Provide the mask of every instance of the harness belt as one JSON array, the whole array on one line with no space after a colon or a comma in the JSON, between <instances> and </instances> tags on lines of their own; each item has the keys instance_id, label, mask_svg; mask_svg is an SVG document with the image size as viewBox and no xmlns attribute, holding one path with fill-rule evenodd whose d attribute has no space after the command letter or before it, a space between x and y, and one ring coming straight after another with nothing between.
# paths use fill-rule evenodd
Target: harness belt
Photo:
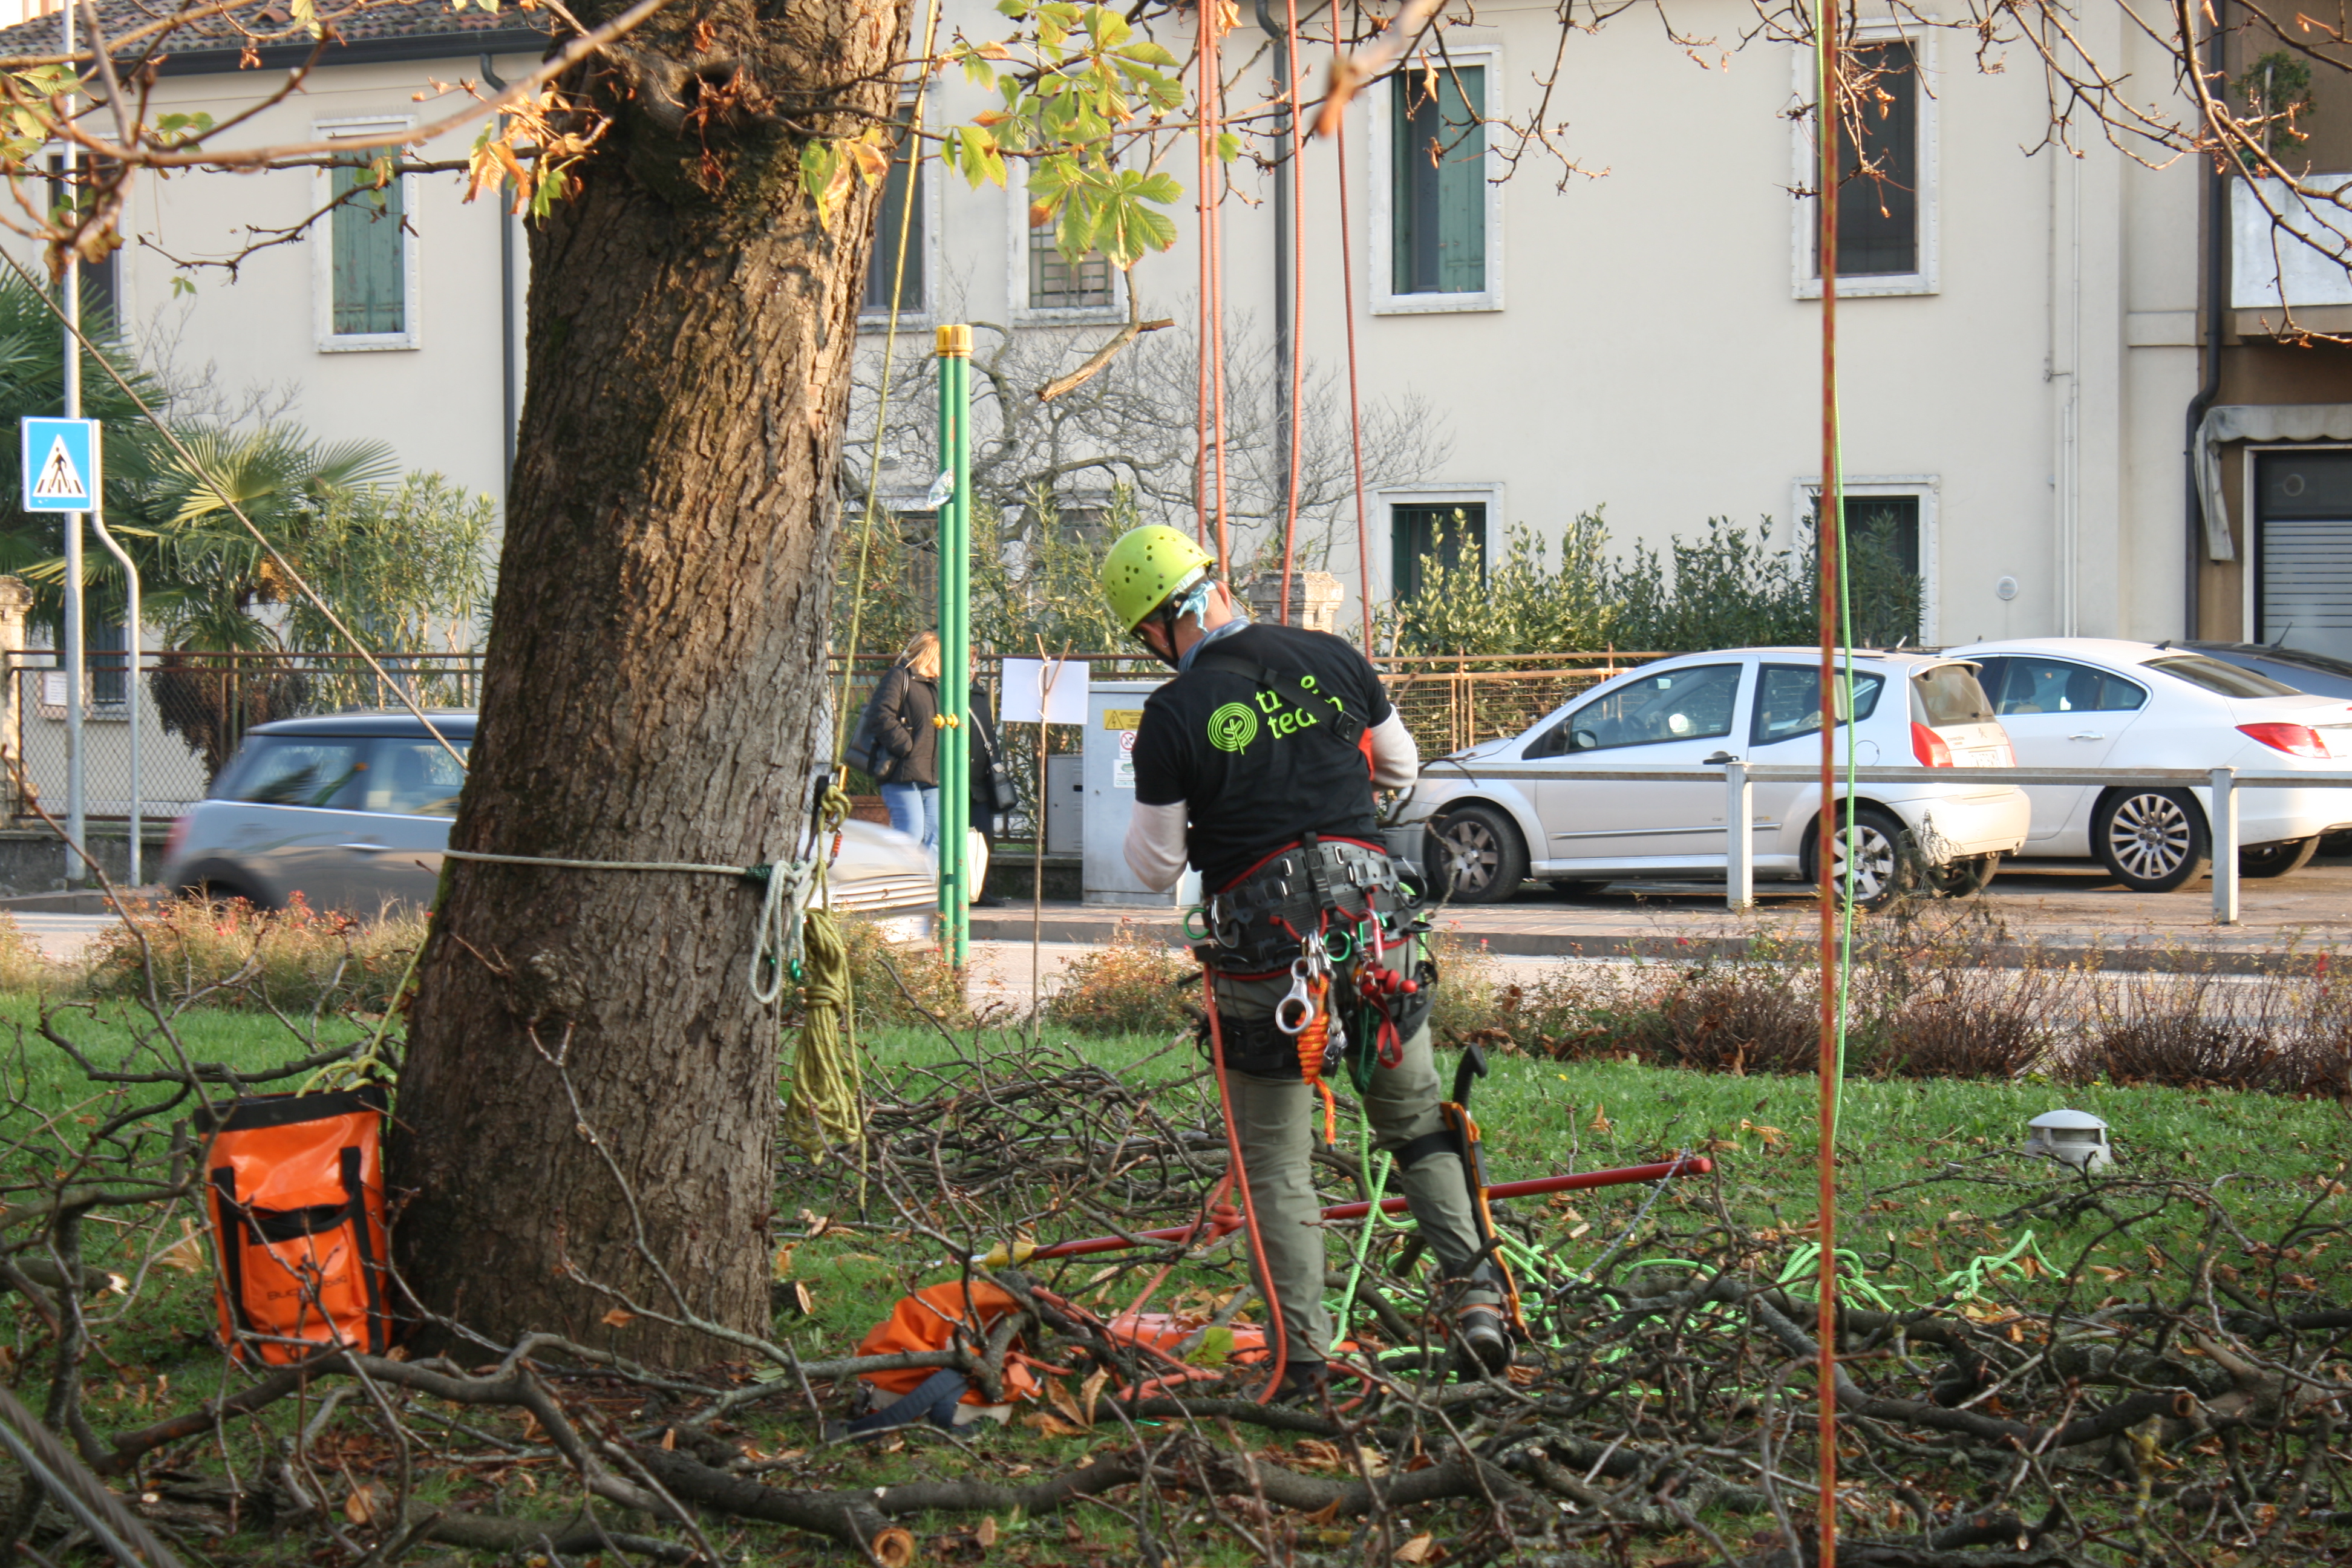
<instances>
[{"instance_id":1,"label":"harness belt","mask_svg":"<svg viewBox=\"0 0 2352 1568\"><path fill-rule=\"evenodd\" d=\"M1278 973L1301 953L1301 941L1322 928L1327 912L1353 924L1377 915L1381 920L1383 942L1401 946L1412 934L1406 924L1412 910L1386 849L1349 839L1327 839L1309 834L1296 846L1275 853L1232 886L1210 897L1203 909L1204 924L1216 967L1231 974Z\"/></svg>"}]
</instances>

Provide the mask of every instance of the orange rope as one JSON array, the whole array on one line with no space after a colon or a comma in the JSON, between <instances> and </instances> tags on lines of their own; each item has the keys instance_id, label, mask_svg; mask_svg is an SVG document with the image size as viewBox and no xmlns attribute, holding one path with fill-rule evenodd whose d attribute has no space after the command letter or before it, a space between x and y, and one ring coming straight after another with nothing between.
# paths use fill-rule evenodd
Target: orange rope
<instances>
[{"instance_id":1,"label":"orange rope","mask_svg":"<svg viewBox=\"0 0 2352 1568\"><path fill-rule=\"evenodd\" d=\"M1214 468L1215 553L1219 576L1230 584L1231 574L1227 491L1226 389L1223 323L1222 218L1223 163L1216 155L1222 123L1221 5L1202 4L1202 82L1203 145L1207 151L1212 187L1205 192L1208 300L1211 338L1205 345L1210 354L1213 406L1211 445Z\"/></svg>"},{"instance_id":2,"label":"orange rope","mask_svg":"<svg viewBox=\"0 0 2352 1568\"><path fill-rule=\"evenodd\" d=\"M1368 659L1374 656L1373 614L1370 588L1368 521L1366 513L1355 310L1353 286L1345 121L1341 117L1333 127L1333 141L1338 162L1339 207L1348 367L1349 427L1355 489L1363 648ZM1332 44L1336 53L1339 45L1336 5L1331 19Z\"/></svg>"},{"instance_id":3,"label":"orange rope","mask_svg":"<svg viewBox=\"0 0 2352 1568\"><path fill-rule=\"evenodd\" d=\"M1289 109L1290 241L1292 252L1289 423L1287 440L1288 484L1285 520L1281 591L1277 620L1289 625L1297 526L1300 495L1301 468L1304 316L1305 289L1303 161L1300 151L1301 108L1297 56L1300 41L1297 0L1286 0L1286 30L1285 47Z\"/></svg>"},{"instance_id":4,"label":"orange rope","mask_svg":"<svg viewBox=\"0 0 2352 1568\"><path fill-rule=\"evenodd\" d=\"M1822 474L1816 534L1820 580L1821 804L1818 843L1821 979L1818 1077L1819 1142L1817 1184L1819 1207L1817 1568L1834 1568L1837 1545L1837 1424L1836 1394L1837 1335L1835 1114L1841 1064L1837 1036L1836 957L1838 924L1832 845L1837 803L1833 678L1839 624L1839 461L1836 336L1840 112L1839 20L1835 0L1817 7L1818 60L1816 118L1821 316Z\"/></svg>"},{"instance_id":5,"label":"orange rope","mask_svg":"<svg viewBox=\"0 0 2352 1568\"><path fill-rule=\"evenodd\" d=\"M1270 1379L1255 1403L1269 1404L1280 1385L1286 1367L1288 1351L1286 1329L1260 1231L1253 1196L1249 1192L1245 1165L1234 1122L1213 972L1203 969L1207 1020L1210 1026L1213 1061L1227 1138L1231 1171L1236 1174L1235 1188L1243 1201L1244 1215L1253 1258L1263 1288L1275 1352Z\"/></svg>"}]
</instances>

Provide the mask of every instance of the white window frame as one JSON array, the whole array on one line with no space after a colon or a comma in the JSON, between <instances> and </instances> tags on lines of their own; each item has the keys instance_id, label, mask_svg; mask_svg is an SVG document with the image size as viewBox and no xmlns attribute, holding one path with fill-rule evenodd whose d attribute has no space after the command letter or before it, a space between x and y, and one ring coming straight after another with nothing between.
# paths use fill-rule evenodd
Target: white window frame
<instances>
[{"instance_id":1,"label":"white window frame","mask_svg":"<svg viewBox=\"0 0 2352 1568\"><path fill-rule=\"evenodd\" d=\"M1486 567L1491 572L1506 489L1504 481L1473 482L1449 487L1407 487L1381 488L1374 491L1381 536L1380 549L1369 551L1378 590L1374 596L1379 603L1393 602L1393 508L1400 506L1445 506L1475 504L1486 506L1486 537L1483 548Z\"/></svg>"},{"instance_id":2,"label":"white window frame","mask_svg":"<svg viewBox=\"0 0 2352 1568\"><path fill-rule=\"evenodd\" d=\"M315 331L319 353L337 353L414 350L421 347L421 300L417 195L420 184L413 174L394 176L399 183L402 211L400 232L404 261L404 331L396 333L338 334L333 331L333 260L332 214L320 220L309 238L313 256ZM320 138L331 141L341 135L410 128L415 122L412 117L381 116L319 121L313 126ZM313 171L313 211L322 210L332 198L332 170L323 167Z\"/></svg>"},{"instance_id":3,"label":"white window frame","mask_svg":"<svg viewBox=\"0 0 2352 1568\"><path fill-rule=\"evenodd\" d=\"M1504 173L1490 134L1486 150L1486 289L1476 293L1396 293L1393 274L1393 139L1396 133L1391 76L1384 76L1363 91L1370 101L1370 136L1365 177L1368 185L1370 292L1373 315L1394 315L1502 310L1505 307ZM1503 50L1499 44L1449 42L1443 56L1423 50L1397 68L1397 71L1419 71L1433 59L1441 72L1448 66L1477 66L1483 72L1484 118L1492 122L1506 114Z\"/></svg>"},{"instance_id":4,"label":"white window frame","mask_svg":"<svg viewBox=\"0 0 2352 1568\"><path fill-rule=\"evenodd\" d=\"M1918 503L1919 548L1921 595L1919 636L1914 647L1933 647L1940 644L1940 563L1938 552L1940 476L1931 474L1846 476L1841 481L1841 493L1846 500L1876 496L1916 497ZM1790 517L1799 522L1813 513L1822 486L1819 475L1800 478L1792 486Z\"/></svg>"},{"instance_id":5,"label":"white window frame","mask_svg":"<svg viewBox=\"0 0 2352 1568\"><path fill-rule=\"evenodd\" d=\"M1933 13L1920 11L1911 25L1895 17L1863 20L1849 34L1853 44L1902 41L1911 44L1917 78L1916 101L1919 169L1917 219L1918 268L1912 273L1839 277L1838 298L1933 295L1939 292L1939 80ZM1822 280L1814 272L1814 239L1819 222L1819 198L1809 196L1792 203L1791 262L1792 298L1817 300L1822 295ZM1791 120L1792 190L1811 189L1818 176L1818 158L1808 120L1800 116ZM1811 103L1815 96L1813 57L1810 48L1790 50L1797 104Z\"/></svg>"},{"instance_id":6,"label":"white window frame","mask_svg":"<svg viewBox=\"0 0 2352 1568\"><path fill-rule=\"evenodd\" d=\"M935 321L941 252L940 178L945 165L929 166L928 149L919 139L912 152L919 163L919 204L923 227L921 249L922 286L919 309L901 309L896 318L900 331L929 331ZM870 267L892 268L896 260L896 237L881 233L878 219ZM861 307L856 322L859 332L887 332L892 319L887 307L870 310ZM901 98L898 108L913 107L918 113L911 129L919 133L932 122L928 100L920 97Z\"/></svg>"},{"instance_id":7,"label":"white window frame","mask_svg":"<svg viewBox=\"0 0 2352 1568\"><path fill-rule=\"evenodd\" d=\"M1115 265L1110 265L1110 300L1107 305L1073 308L1033 308L1028 304L1031 250L1029 211L1033 204L1024 181L1010 180L1006 184L1008 247L1007 298L1013 322L1017 325L1077 324L1124 321L1129 315L1129 271Z\"/></svg>"}]
</instances>

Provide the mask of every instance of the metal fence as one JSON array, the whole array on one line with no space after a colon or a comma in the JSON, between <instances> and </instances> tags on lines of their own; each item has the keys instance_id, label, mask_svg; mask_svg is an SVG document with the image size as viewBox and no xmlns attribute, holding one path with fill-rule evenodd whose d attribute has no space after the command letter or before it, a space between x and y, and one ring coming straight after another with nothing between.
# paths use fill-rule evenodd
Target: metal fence
<instances>
[{"instance_id":1,"label":"metal fence","mask_svg":"<svg viewBox=\"0 0 2352 1568\"><path fill-rule=\"evenodd\" d=\"M1517 734L1579 692L1622 671L1663 655L1604 652L1506 656L1396 656L1374 660L1402 719L1425 758L1444 755L1485 740ZM1019 804L998 828L1005 837L1023 837L1032 833L1032 810L1039 794L1035 732L1025 724L1014 734L999 733L1000 763L1014 783ZM1167 668L1146 656L1122 653L1069 653L1068 658L1088 664L1091 681L1165 679ZM857 655L848 679L845 735L891 663L893 655ZM992 715L1001 712L1003 655L975 654L973 687L984 696ZM1046 725L1045 752L1048 756L1074 753L1083 748L1082 726ZM829 666L830 692L837 701L843 688L844 661L836 656ZM852 778L856 788L872 788L863 778Z\"/></svg>"},{"instance_id":2,"label":"metal fence","mask_svg":"<svg viewBox=\"0 0 2352 1568\"><path fill-rule=\"evenodd\" d=\"M400 707L402 693L425 708L471 708L479 699L480 654L384 653L375 657L391 679L377 676L360 655L146 651L136 656L136 670L121 651L93 650L87 656L82 735L86 816L94 820L126 820L131 808L130 681L139 680L140 815L150 820L177 815L204 795L218 768L235 754L250 727L268 721L362 708ZM24 788L54 815L64 812L68 789L68 680L61 656L52 649L5 652L15 754L22 763ZM5 782L14 817L32 815L13 777Z\"/></svg>"},{"instance_id":3,"label":"metal fence","mask_svg":"<svg viewBox=\"0 0 2352 1568\"><path fill-rule=\"evenodd\" d=\"M402 694L426 709L468 709L479 702L483 654L389 652L374 656L390 678L379 677L359 654L145 651L136 656L141 692L141 816L169 818L199 799L253 725L277 719L401 705ZM1396 705L1425 756L1437 756L1496 735L1516 734L1582 689L1654 656L1604 652L1514 657L1454 656L1389 658L1377 662ZM2 651L14 704L7 719L28 790L54 813L63 811L67 788L67 683L61 656L52 649ZM83 731L86 812L93 820L121 820L131 813L129 655L93 649L88 656ZM999 737L1003 762L1021 802L1001 828L1010 836L1026 835L1038 792L1034 733L1025 728ZM1165 667L1133 652L1070 654L1088 665L1094 680L1164 678ZM846 706L851 724L892 660L878 653L850 660ZM974 658L974 683L993 713L1001 710L1003 657L985 653ZM1046 753L1066 754L1082 749L1081 726L1047 726ZM841 700L845 660L828 664L828 704ZM11 779L2 781L16 817L30 814Z\"/></svg>"}]
</instances>

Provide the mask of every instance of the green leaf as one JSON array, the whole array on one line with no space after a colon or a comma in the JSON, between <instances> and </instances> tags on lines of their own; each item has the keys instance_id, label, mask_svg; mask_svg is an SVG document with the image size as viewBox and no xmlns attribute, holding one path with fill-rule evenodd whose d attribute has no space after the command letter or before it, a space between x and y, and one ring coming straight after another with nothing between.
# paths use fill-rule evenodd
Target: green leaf
<instances>
[{"instance_id":1,"label":"green leaf","mask_svg":"<svg viewBox=\"0 0 2352 1568\"><path fill-rule=\"evenodd\" d=\"M1216 155L1221 162L1231 163L1240 154L1241 144L1237 136L1230 132L1221 132L1217 140Z\"/></svg>"}]
</instances>

